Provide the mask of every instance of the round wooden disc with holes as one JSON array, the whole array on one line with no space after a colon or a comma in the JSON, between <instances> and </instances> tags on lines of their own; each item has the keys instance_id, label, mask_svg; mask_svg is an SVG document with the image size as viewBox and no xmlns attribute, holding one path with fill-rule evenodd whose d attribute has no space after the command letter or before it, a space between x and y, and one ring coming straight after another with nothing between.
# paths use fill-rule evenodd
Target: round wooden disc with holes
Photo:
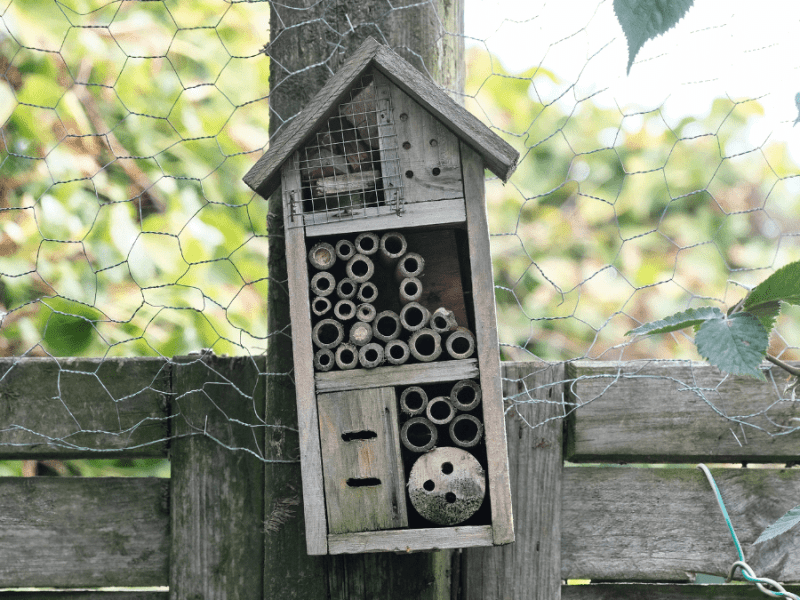
<instances>
[{"instance_id":1,"label":"round wooden disc with holes","mask_svg":"<svg viewBox=\"0 0 800 600\"><path fill-rule=\"evenodd\" d=\"M419 457L413 466L409 477L408 488L412 505L422 517L438 525L451 526L465 521L479 509L484 500L486 488L485 472L475 457L467 451L453 447L444 447L435 449Z\"/></svg>"}]
</instances>

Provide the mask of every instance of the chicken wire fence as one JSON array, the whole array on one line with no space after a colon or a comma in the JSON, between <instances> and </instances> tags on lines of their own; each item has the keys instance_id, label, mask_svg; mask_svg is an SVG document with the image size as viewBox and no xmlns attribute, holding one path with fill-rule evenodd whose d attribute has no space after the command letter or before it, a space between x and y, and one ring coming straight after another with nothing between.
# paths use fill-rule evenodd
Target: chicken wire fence
<instances>
[{"instance_id":1,"label":"chicken wire fence","mask_svg":"<svg viewBox=\"0 0 800 600\"><path fill-rule=\"evenodd\" d=\"M267 331L266 302L269 285L284 286L267 273L267 204L240 181L269 143L269 119L289 120L270 108L269 71L270 11L291 30L314 27L334 41L326 60L286 74L285 82L311 68L334 73L346 41L365 32L381 40L381 23L417 11L435 11L434 3L387 4L369 19L359 21L344 3L323 0L298 21L300 11L276 2L53 0L2 0L0 16L0 356L43 357L53 365L53 402L68 408L71 400L61 392L60 376L75 373L69 356L123 357L153 356L170 365L172 357L207 348L217 354L261 356L277 332ZM792 136L797 111L793 91L784 86L798 74L797 15L767 16L730 7L705 14L699 1L675 31L647 43L626 74L626 42L609 1L570 3L569 15L551 3L499 3L471 0L466 3L466 92L450 92L522 154L509 184L489 178L487 192L501 349L505 360L698 360L689 336L680 333L632 341L624 333L640 324L692 306L732 307L748 289L785 263L800 259L800 147ZM699 395L721 418L774 435L792 434L800 423L771 417L795 399L774 379L772 396L745 414L728 414L714 396L727 377L721 373L715 382L681 381L687 393ZM772 335L769 352L785 360L800 359L800 312L788 306ZM73 433L55 437L24 422L1 423L4 432L26 431L58 446L89 430L76 418ZM588 402L602 402L602 395L565 400L569 412ZM532 386L509 403L546 397ZM0 385L13 374L18 359L5 362ZM77 373L103 382L101 369ZM620 370L613 381L638 375ZM273 425L256 419L255 428Z\"/></svg>"}]
</instances>

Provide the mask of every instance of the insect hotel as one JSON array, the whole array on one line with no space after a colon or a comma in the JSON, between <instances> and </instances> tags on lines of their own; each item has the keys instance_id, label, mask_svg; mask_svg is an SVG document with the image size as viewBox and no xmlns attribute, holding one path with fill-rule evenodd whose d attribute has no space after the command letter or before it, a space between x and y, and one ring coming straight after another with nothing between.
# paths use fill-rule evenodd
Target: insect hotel
<instances>
[{"instance_id":1,"label":"insect hotel","mask_svg":"<svg viewBox=\"0 0 800 600\"><path fill-rule=\"evenodd\" d=\"M246 175L244 181L264 198L282 189L307 545L309 555L506 545L514 540L492 273L484 191L485 167L505 181L514 169L518 153L390 49L370 38L352 55Z\"/></svg>"}]
</instances>

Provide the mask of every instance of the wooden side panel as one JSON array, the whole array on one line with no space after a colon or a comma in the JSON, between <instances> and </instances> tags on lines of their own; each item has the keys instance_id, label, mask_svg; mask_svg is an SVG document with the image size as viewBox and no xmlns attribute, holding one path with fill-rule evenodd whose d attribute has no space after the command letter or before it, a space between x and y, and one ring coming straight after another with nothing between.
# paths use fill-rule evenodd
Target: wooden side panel
<instances>
[{"instance_id":1,"label":"wooden side panel","mask_svg":"<svg viewBox=\"0 0 800 600\"><path fill-rule=\"evenodd\" d=\"M381 164L381 171L386 203L395 207L402 196L402 187L399 158L399 151L394 120L397 115L391 110L391 96L390 83L378 72L374 72L373 77L377 92L378 126L379 136L379 152Z\"/></svg>"},{"instance_id":2,"label":"wooden side panel","mask_svg":"<svg viewBox=\"0 0 800 600\"><path fill-rule=\"evenodd\" d=\"M0 588L57 587L87 588L110 586L167 586L169 555L169 481L161 479L117 478L38 478L0 478Z\"/></svg>"},{"instance_id":3,"label":"wooden side panel","mask_svg":"<svg viewBox=\"0 0 800 600\"><path fill-rule=\"evenodd\" d=\"M492 526L486 526L460 526L443 528L395 530L341 534L330 534L329 539L330 554L336 554L387 551L403 552L424 551L432 549L461 548L492 545Z\"/></svg>"},{"instance_id":4,"label":"wooden side panel","mask_svg":"<svg viewBox=\"0 0 800 600\"><path fill-rule=\"evenodd\" d=\"M399 366L378 367L373 369L363 369L347 371L334 371L316 374L316 382L318 393L357 389L375 388L399 385L434 383L445 381L454 381L462 379L472 379L478 377L478 362L475 358L466 360L408 364Z\"/></svg>"},{"instance_id":5,"label":"wooden side panel","mask_svg":"<svg viewBox=\"0 0 800 600\"><path fill-rule=\"evenodd\" d=\"M460 159L458 138L445 128L442 123L396 86L392 85L391 88L395 127L399 146L400 170L405 204L464 197Z\"/></svg>"},{"instance_id":6,"label":"wooden side panel","mask_svg":"<svg viewBox=\"0 0 800 600\"><path fill-rule=\"evenodd\" d=\"M0 459L80 458L85 457L120 456L121 450L126 457L166 457L167 421L165 394L168 390L170 374L168 362L160 358L106 359L0 358Z\"/></svg>"},{"instance_id":7,"label":"wooden side panel","mask_svg":"<svg viewBox=\"0 0 800 600\"><path fill-rule=\"evenodd\" d=\"M289 213L284 213L284 221L289 295L291 299L290 312L292 332L293 358L297 405L305 524L307 548L310 555L327 554L327 531L317 410L314 386L312 328L308 285L309 277L303 228L291 227ZM287 160L282 169L282 177L287 190L300 188L300 174ZM288 206L285 195L289 192L284 190L284 206Z\"/></svg>"},{"instance_id":8,"label":"wooden side panel","mask_svg":"<svg viewBox=\"0 0 800 600\"><path fill-rule=\"evenodd\" d=\"M512 495L516 520L516 543L500 547L467 549L462 555L463 596L465 600L503 599L510 600L558 600L561 589L561 501L563 407L560 403L564 377L564 364L549 365L541 363L503 363L504 396L514 403L506 415Z\"/></svg>"},{"instance_id":9,"label":"wooden side panel","mask_svg":"<svg viewBox=\"0 0 800 600\"><path fill-rule=\"evenodd\" d=\"M482 158L462 142L461 149L469 244L469 253L475 321L475 330L480 372L480 381L483 392L483 412L488 461L488 475L494 543L499 545L514 541L514 533L501 381L496 312L488 226L484 192L484 168Z\"/></svg>"},{"instance_id":10,"label":"wooden side panel","mask_svg":"<svg viewBox=\"0 0 800 600\"><path fill-rule=\"evenodd\" d=\"M571 415L571 432L568 460L592 462L699 462L795 462L800 452L796 435L771 436L753 427L741 427L721 415L751 415L765 410L771 424L764 415L743 420L776 433L779 427L792 427L800 416L800 403L777 402L776 388L782 392L786 376L779 368L773 367L765 383L751 378L730 376L707 364L684 361L636 361L617 363L588 361L569 364L569 376L578 379L571 385L573 400L585 404Z\"/></svg>"},{"instance_id":11,"label":"wooden side panel","mask_svg":"<svg viewBox=\"0 0 800 600\"><path fill-rule=\"evenodd\" d=\"M408 525L404 476L400 453L396 394L393 387L319 394L318 405L323 456L324 476L329 532L336 533L402 528Z\"/></svg>"},{"instance_id":12,"label":"wooden side panel","mask_svg":"<svg viewBox=\"0 0 800 600\"><path fill-rule=\"evenodd\" d=\"M254 399L264 397L264 382L258 367L250 357L225 358L212 356L201 359L192 357L177 360L174 371L175 398L172 403L171 488L171 522L170 599L201 598L208 600L230 598L262 598L264 556L263 530L264 498L264 464L259 458L264 445L264 430L257 425L263 422L263 402Z\"/></svg>"},{"instance_id":13,"label":"wooden side panel","mask_svg":"<svg viewBox=\"0 0 800 600\"><path fill-rule=\"evenodd\" d=\"M705 573L725 577L736 556L733 542L710 485L699 469L621 468L573 467L564 469L563 482L561 576L565 579L581 578L631 581L692 581L695 573ZM795 531L757 546L752 544L764 529L797 504L800 493L800 469L714 469L713 473L749 564L758 575L781 581L800 580L800 532Z\"/></svg>"},{"instance_id":14,"label":"wooden side panel","mask_svg":"<svg viewBox=\"0 0 800 600\"><path fill-rule=\"evenodd\" d=\"M562 586L562 599L567 600L752 600L765 597L752 585L726 585L722 584L704 585L680 584L592 584L588 585ZM800 594L800 586L786 585L785 589L795 594Z\"/></svg>"}]
</instances>

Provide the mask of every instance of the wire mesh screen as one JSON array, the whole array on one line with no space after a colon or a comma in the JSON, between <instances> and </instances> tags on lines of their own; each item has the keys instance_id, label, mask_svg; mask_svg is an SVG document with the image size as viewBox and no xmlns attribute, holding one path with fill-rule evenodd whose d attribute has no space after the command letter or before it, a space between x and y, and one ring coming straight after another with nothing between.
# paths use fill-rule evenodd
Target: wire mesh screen
<instances>
[{"instance_id":1,"label":"wire mesh screen","mask_svg":"<svg viewBox=\"0 0 800 600\"><path fill-rule=\"evenodd\" d=\"M295 156L295 169L300 171L302 183L302 196L292 200L292 214L303 214L305 218L297 220L297 225L335 222L388 214L403 214L402 185L399 176L398 142L394 128L391 102L388 87L375 84L369 75L348 92L348 97L339 107L338 114L328 119L321 131L316 132L313 139Z\"/></svg>"},{"instance_id":2,"label":"wire mesh screen","mask_svg":"<svg viewBox=\"0 0 800 600\"><path fill-rule=\"evenodd\" d=\"M325 59L287 72L282 84L311 70L328 76L339 66L346 41L366 33L382 40L398 20L417 13L436 16L434 4L386 5L372 15L325 1L307 13L272 2L32 0L3 0L0 13L0 354L8 357L42 357L55 366L53 397L68 405L58 378L75 371L65 357L159 357L166 366L174 356L206 348L218 354L258 356L289 328L267 331L266 300L269 288L286 284L267 273L267 204L240 181L269 143L268 122L292 119L270 107L269 69L285 68L266 57L270 36L307 35L332 40ZM626 43L608 1L582 2L564 15L556 5L535 2L501 5L474 1L466 3L466 91L449 91L521 153L520 165L508 184L489 178L487 191L500 337L505 360L680 360L690 371L679 382L726 422L780 436L795 431L800 423L769 416L797 402L776 379L771 399L744 411L729 411L714 395L729 379L725 374L699 384L690 374L697 355L685 332L632 341L624 333L639 324L679 310L709 304L726 310L773 270L800 257L800 185L794 92L782 86L797 72L796 39L777 26L763 35L738 35L754 18L690 11L674 33L647 43L626 75ZM366 210L401 210L402 194L387 196L386 175L377 165L383 144L396 144L360 105L367 83L300 155L305 190L296 210L325 220ZM786 360L800 359L800 312L787 306L770 341L770 353ZM593 395L564 400L567 411L600 402L614 382L640 374L620 369ZM77 416L69 433L38 432L54 445L93 428ZM510 403L539 399L545 392L533 386ZM35 422L13 421L0 428L37 431ZM773 63L782 65L783 77L763 77ZM0 378L7 381L18 364L11 358ZM78 370L86 377L102 381L102 370ZM136 396L130 389L124 396L108 395L108 403ZM440 65L422 62L422 69L437 74ZM281 30L269 32L270 13ZM441 39L462 35L444 28Z\"/></svg>"}]
</instances>

